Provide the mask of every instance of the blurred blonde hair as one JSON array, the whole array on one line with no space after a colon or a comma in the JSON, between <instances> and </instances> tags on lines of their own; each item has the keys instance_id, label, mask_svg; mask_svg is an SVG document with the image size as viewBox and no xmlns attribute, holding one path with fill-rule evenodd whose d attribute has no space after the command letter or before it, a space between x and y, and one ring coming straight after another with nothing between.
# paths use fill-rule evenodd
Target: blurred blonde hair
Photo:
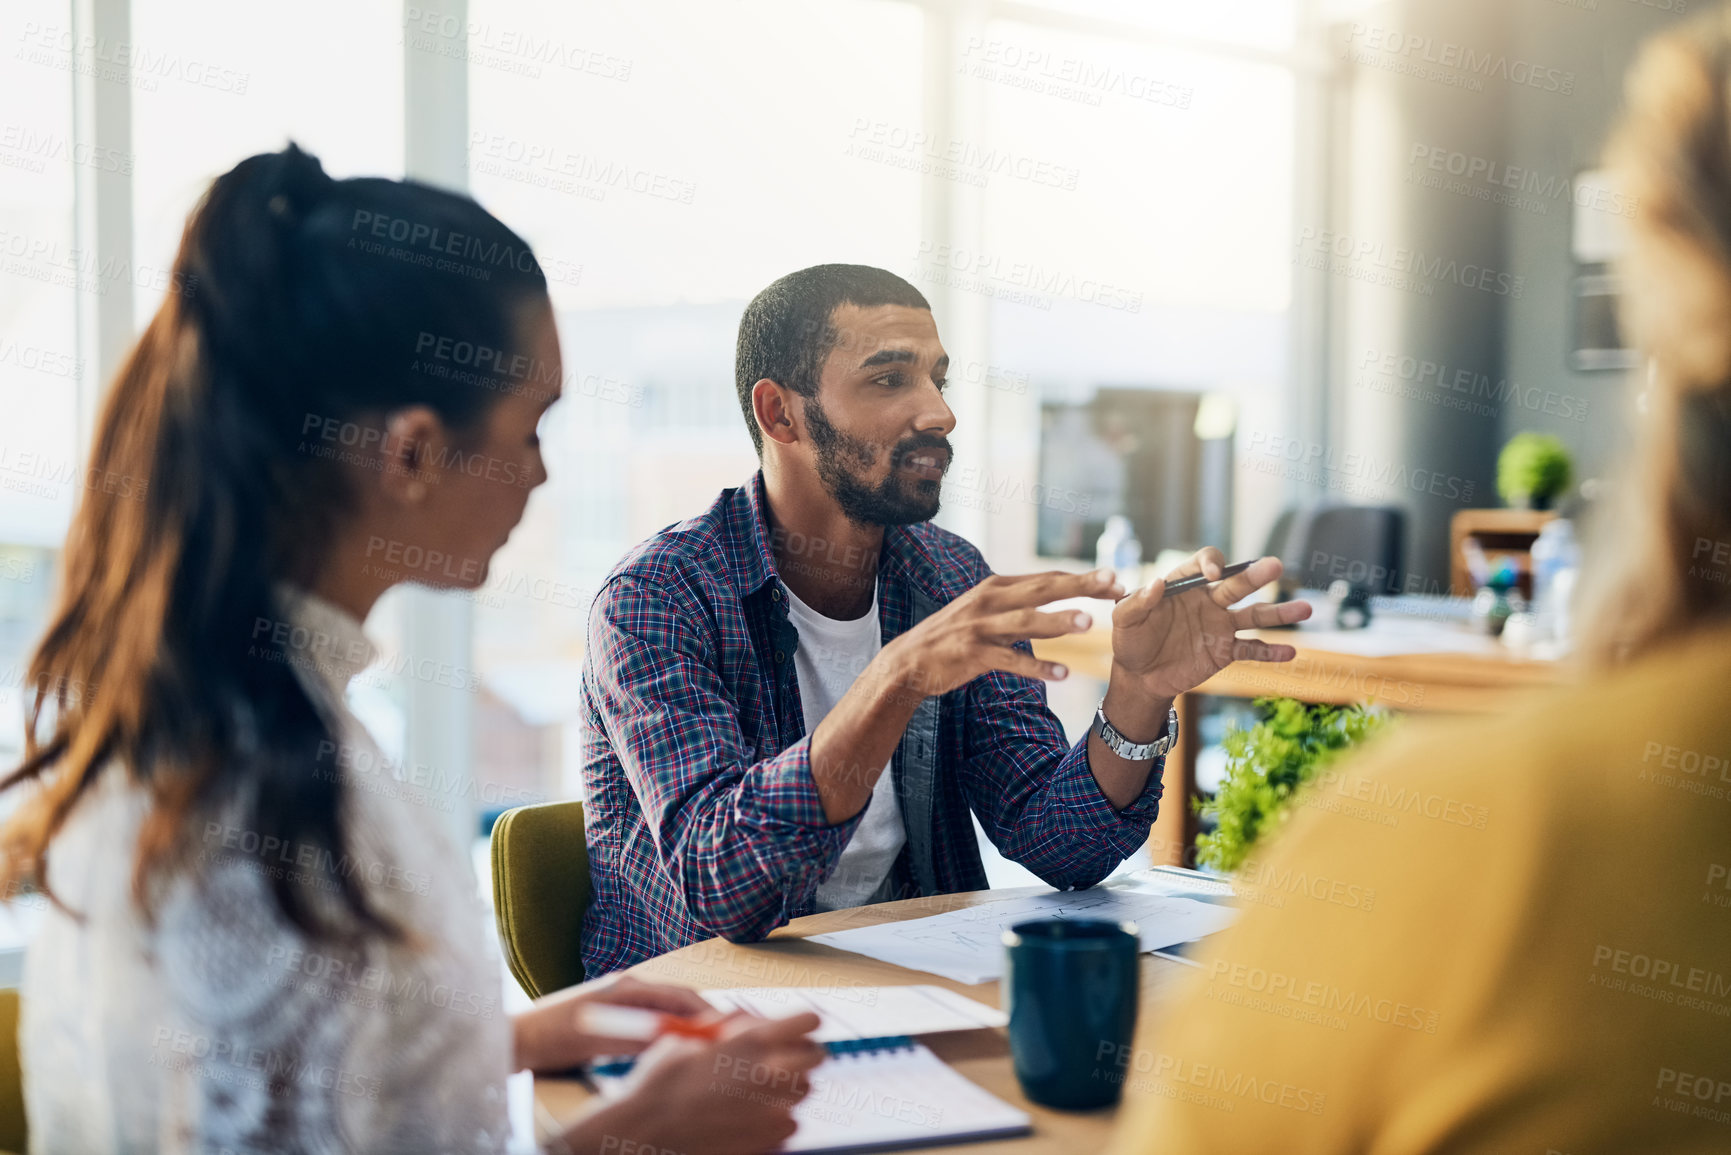
<instances>
[{"instance_id":1,"label":"blurred blonde hair","mask_svg":"<svg viewBox=\"0 0 1731 1155\"><path fill-rule=\"evenodd\" d=\"M1623 325L1649 360L1636 454L1608 526L1607 549L1588 570L1579 620L1584 621L1583 653L1600 666L1634 657L1731 612L1731 417L1731 6L1720 6L1648 42L1628 76L1625 113L1608 146L1607 161L1635 205L1628 256L1619 264L1625 280Z\"/></svg>"}]
</instances>

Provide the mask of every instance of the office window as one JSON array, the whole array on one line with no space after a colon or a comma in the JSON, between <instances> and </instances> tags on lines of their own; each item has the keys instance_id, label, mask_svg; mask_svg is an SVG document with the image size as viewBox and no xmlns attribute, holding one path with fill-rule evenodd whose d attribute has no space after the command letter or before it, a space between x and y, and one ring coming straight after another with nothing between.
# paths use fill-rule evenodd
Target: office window
<instances>
[{"instance_id":1,"label":"office window","mask_svg":"<svg viewBox=\"0 0 1731 1155\"><path fill-rule=\"evenodd\" d=\"M132 0L132 31L138 70L133 89L135 255L140 266L171 263L188 213L213 179L250 154L282 148L291 139L319 157L332 176L402 176L403 77L397 4L312 0L284 9L200 0ZM150 286L137 291L134 311L141 328L161 302L161 290Z\"/></svg>"},{"instance_id":2,"label":"office window","mask_svg":"<svg viewBox=\"0 0 1731 1155\"><path fill-rule=\"evenodd\" d=\"M1100 20L1183 39L1271 50L1291 49L1297 37L1298 0L1214 0L1205 4L1184 0L1026 0L1029 8L1046 9L1069 17Z\"/></svg>"},{"instance_id":3,"label":"office window","mask_svg":"<svg viewBox=\"0 0 1731 1155\"><path fill-rule=\"evenodd\" d=\"M0 30L9 64L0 74L0 374L0 596L0 761L16 752L22 738L18 703L22 664L42 627L54 584L58 552L80 489L84 453L79 426L94 410L106 385L83 358L78 333L131 289L134 323L141 328L159 304L186 216L212 179L244 156L294 140L320 155L333 175L402 173L402 75L396 7L315 0L289 13L196 0L133 0L129 43L74 55L71 6L63 0L20 0L0 12ZM133 191L132 260L101 264L90 257L91 238L76 236L74 175L79 165L130 176ZM131 64L132 148L74 135L74 70L95 67L101 85L122 58Z\"/></svg>"},{"instance_id":4,"label":"office window","mask_svg":"<svg viewBox=\"0 0 1731 1155\"><path fill-rule=\"evenodd\" d=\"M918 272L957 296L984 299L988 372L977 375L989 398L990 468L953 474L954 498L983 512L986 555L1001 569L1044 565L1036 531L1039 517L1067 519L1098 529L1111 512L1088 487L1071 487L1041 472L1038 457L1043 407L1087 405L1101 390L1151 389L1217 397L1224 413L1286 405L1295 80L1291 67L1233 55L1001 19L987 23L982 36L996 62L968 65L965 75L980 96L982 147L1012 153L1028 178L995 175L979 197L978 241L927 252ZM1275 486L1232 494L1230 475L1222 492L1202 494L1181 523L1223 524L1236 499L1239 525L1268 524L1281 498ZM1149 561L1161 550L1229 542L1184 535L1142 543ZM1076 80L1060 84L1046 75L1056 68ZM988 55L963 45L963 57ZM1080 549L1092 557L1092 537Z\"/></svg>"},{"instance_id":5,"label":"office window","mask_svg":"<svg viewBox=\"0 0 1731 1155\"><path fill-rule=\"evenodd\" d=\"M1000 573L1089 564L1107 516L1124 512L1141 528L1145 559L1206 544L1252 551L1261 543L1229 540L1233 527L1267 525L1280 505L1278 485L1240 484L1228 465L1232 414L1286 405L1295 82L1292 64L1273 52L1291 48L1293 3L1202 5L1050 0L1048 18L992 19L957 40L953 75L958 137L968 141L978 171L961 173L948 235L929 234L914 265L915 279L953 317L969 316L980 337L970 348L958 340L957 406L987 430L952 466L945 501ZM1086 729L1101 690L1098 683L1078 679L1049 686L1050 702L1074 740ZM1189 488L1148 477L1147 461L1197 461ZM1032 883L1029 873L986 853L988 875L996 886ZM1061 444L1076 461L1041 460L1041 444Z\"/></svg>"},{"instance_id":6,"label":"office window","mask_svg":"<svg viewBox=\"0 0 1731 1155\"><path fill-rule=\"evenodd\" d=\"M534 243L551 278L565 361L565 397L543 431L550 474L476 600L476 658L485 683L477 726L477 775L539 796L575 792L578 677L587 611L597 583L630 546L671 522L696 514L756 468L731 379L736 322L747 299L782 274L817 262L852 261L905 269L919 231L920 179L905 140L920 130L922 19L913 6L869 0L814 5L780 0L718 5L692 0L582 7L528 0L471 0L469 169L474 195Z\"/></svg>"},{"instance_id":7,"label":"office window","mask_svg":"<svg viewBox=\"0 0 1731 1155\"><path fill-rule=\"evenodd\" d=\"M84 269L87 291L76 288L82 270L74 230L74 173L77 165L122 165L126 157L100 155L74 140L69 5L62 0L16 0L0 9L0 51L8 61L0 71L0 700L0 764L9 766L21 751L24 665L48 613L60 546L79 487L78 436L79 391L85 370L77 343L80 300L101 292L102 280Z\"/></svg>"},{"instance_id":8,"label":"office window","mask_svg":"<svg viewBox=\"0 0 1731 1155\"><path fill-rule=\"evenodd\" d=\"M987 28L988 39L1021 46L1045 59L1083 61L1094 80L1074 89L1029 87L1002 73L978 77L985 98L986 144L1015 149L1043 165L1051 176L993 181L984 197L986 242L1016 246L1016 255L1042 269L1067 271L1065 260L1089 260L1085 273L1122 291L1099 302L1105 311L1133 318L1174 305L1227 310L1280 311L1291 295L1289 268L1292 74L1282 67L1005 21L992 21Z\"/></svg>"},{"instance_id":9,"label":"office window","mask_svg":"<svg viewBox=\"0 0 1731 1155\"><path fill-rule=\"evenodd\" d=\"M290 11L202 0L132 0L132 30L137 59L147 62L133 87L135 264L149 270L170 268L188 215L214 179L251 154L281 148L291 140L318 157L332 177L403 175L403 72L398 5L309 0ZM404 740L402 688L384 677L358 679L350 691L351 704L391 757L401 757ZM388 595L369 619L368 630L389 656L397 650L397 598ZM161 303L161 280L145 277L135 290L134 316L140 330Z\"/></svg>"}]
</instances>

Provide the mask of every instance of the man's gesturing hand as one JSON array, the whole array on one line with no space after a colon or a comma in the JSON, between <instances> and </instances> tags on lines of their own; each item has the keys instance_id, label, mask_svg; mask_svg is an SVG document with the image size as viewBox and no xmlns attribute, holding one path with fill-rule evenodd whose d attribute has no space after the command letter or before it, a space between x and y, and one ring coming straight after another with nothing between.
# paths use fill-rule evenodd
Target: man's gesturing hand
<instances>
[{"instance_id":1,"label":"man's gesturing hand","mask_svg":"<svg viewBox=\"0 0 1731 1155\"><path fill-rule=\"evenodd\" d=\"M1296 623L1311 615L1308 602L1256 603L1234 610L1233 605L1281 575L1282 563L1272 556L1258 559L1246 571L1204 589L1165 598L1166 583L1198 574L1217 580L1226 561L1218 549L1205 548L1164 578L1118 602L1113 615L1113 672L1133 679L1140 690L1151 698L1168 699L1193 688L1235 660L1280 662L1292 660L1296 652L1291 646L1237 638L1236 631Z\"/></svg>"},{"instance_id":2,"label":"man's gesturing hand","mask_svg":"<svg viewBox=\"0 0 1731 1155\"><path fill-rule=\"evenodd\" d=\"M892 692L923 697L945 693L993 670L1056 681L1068 675L1062 666L1040 660L1014 647L1015 642L1066 635L1087 630L1092 622L1083 611L1042 612L1036 607L1061 599L1078 597L1115 598L1124 592L1107 570L1084 574L1053 572L1021 576L991 576L883 647L884 676L892 680Z\"/></svg>"},{"instance_id":3,"label":"man's gesturing hand","mask_svg":"<svg viewBox=\"0 0 1731 1155\"><path fill-rule=\"evenodd\" d=\"M1092 625L1087 612L1041 612L1037 607L1059 599L1078 597L1119 598L1124 592L1108 572L1077 574L1052 572L1018 577L991 576L886 644L812 733L809 752L811 771L829 823L841 823L866 807L877 780L920 703L995 670L1056 681L1068 675L1064 668L1014 648L1016 642L1082 632Z\"/></svg>"}]
</instances>

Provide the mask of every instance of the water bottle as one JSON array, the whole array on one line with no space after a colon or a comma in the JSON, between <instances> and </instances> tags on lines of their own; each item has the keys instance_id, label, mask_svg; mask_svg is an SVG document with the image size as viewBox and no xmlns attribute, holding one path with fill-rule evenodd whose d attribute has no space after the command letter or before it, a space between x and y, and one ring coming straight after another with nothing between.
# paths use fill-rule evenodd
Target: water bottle
<instances>
[{"instance_id":1,"label":"water bottle","mask_svg":"<svg viewBox=\"0 0 1731 1155\"><path fill-rule=\"evenodd\" d=\"M1570 519L1556 518L1546 523L1531 548L1534 603L1534 634L1536 640L1567 642L1570 627L1569 606L1580 559L1578 546Z\"/></svg>"},{"instance_id":2,"label":"water bottle","mask_svg":"<svg viewBox=\"0 0 1731 1155\"><path fill-rule=\"evenodd\" d=\"M1553 573L1550 589L1552 603L1555 639L1566 648L1572 640L1572 608L1576 583L1581 567L1581 548L1573 530L1572 522L1564 519L1559 541L1560 555Z\"/></svg>"},{"instance_id":3,"label":"water bottle","mask_svg":"<svg viewBox=\"0 0 1731 1155\"><path fill-rule=\"evenodd\" d=\"M1140 586L1142 546L1136 537L1129 518L1121 513L1109 516L1096 545L1096 568L1112 571L1126 591L1133 591Z\"/></svg>"}]
</instances>

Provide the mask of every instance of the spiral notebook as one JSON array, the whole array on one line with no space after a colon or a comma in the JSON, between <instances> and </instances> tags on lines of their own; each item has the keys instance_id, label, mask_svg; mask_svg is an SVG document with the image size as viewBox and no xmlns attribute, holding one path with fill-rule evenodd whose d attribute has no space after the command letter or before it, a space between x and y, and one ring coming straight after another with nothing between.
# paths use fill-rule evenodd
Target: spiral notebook
<instances>
[{"instance_id":1,"label":"spiral notebook","mask_svg":"<svg viewBox=\"0 0 1731 1155\"><path fill-rule=\"evenodd\" d=\"M908 1037L845 1040L828 1043L829 1057L810 1074L811 1091L793 1112L799 1128L780 1150L813 1154L876 1151L1024 1135L1032 1131L1029 1115L977 1086L939 1059L930 1049ZM591 1077L605 1096L619 1094L627 1077L623 1068L591 1071Z\"/></svg>"}]
</instances>

